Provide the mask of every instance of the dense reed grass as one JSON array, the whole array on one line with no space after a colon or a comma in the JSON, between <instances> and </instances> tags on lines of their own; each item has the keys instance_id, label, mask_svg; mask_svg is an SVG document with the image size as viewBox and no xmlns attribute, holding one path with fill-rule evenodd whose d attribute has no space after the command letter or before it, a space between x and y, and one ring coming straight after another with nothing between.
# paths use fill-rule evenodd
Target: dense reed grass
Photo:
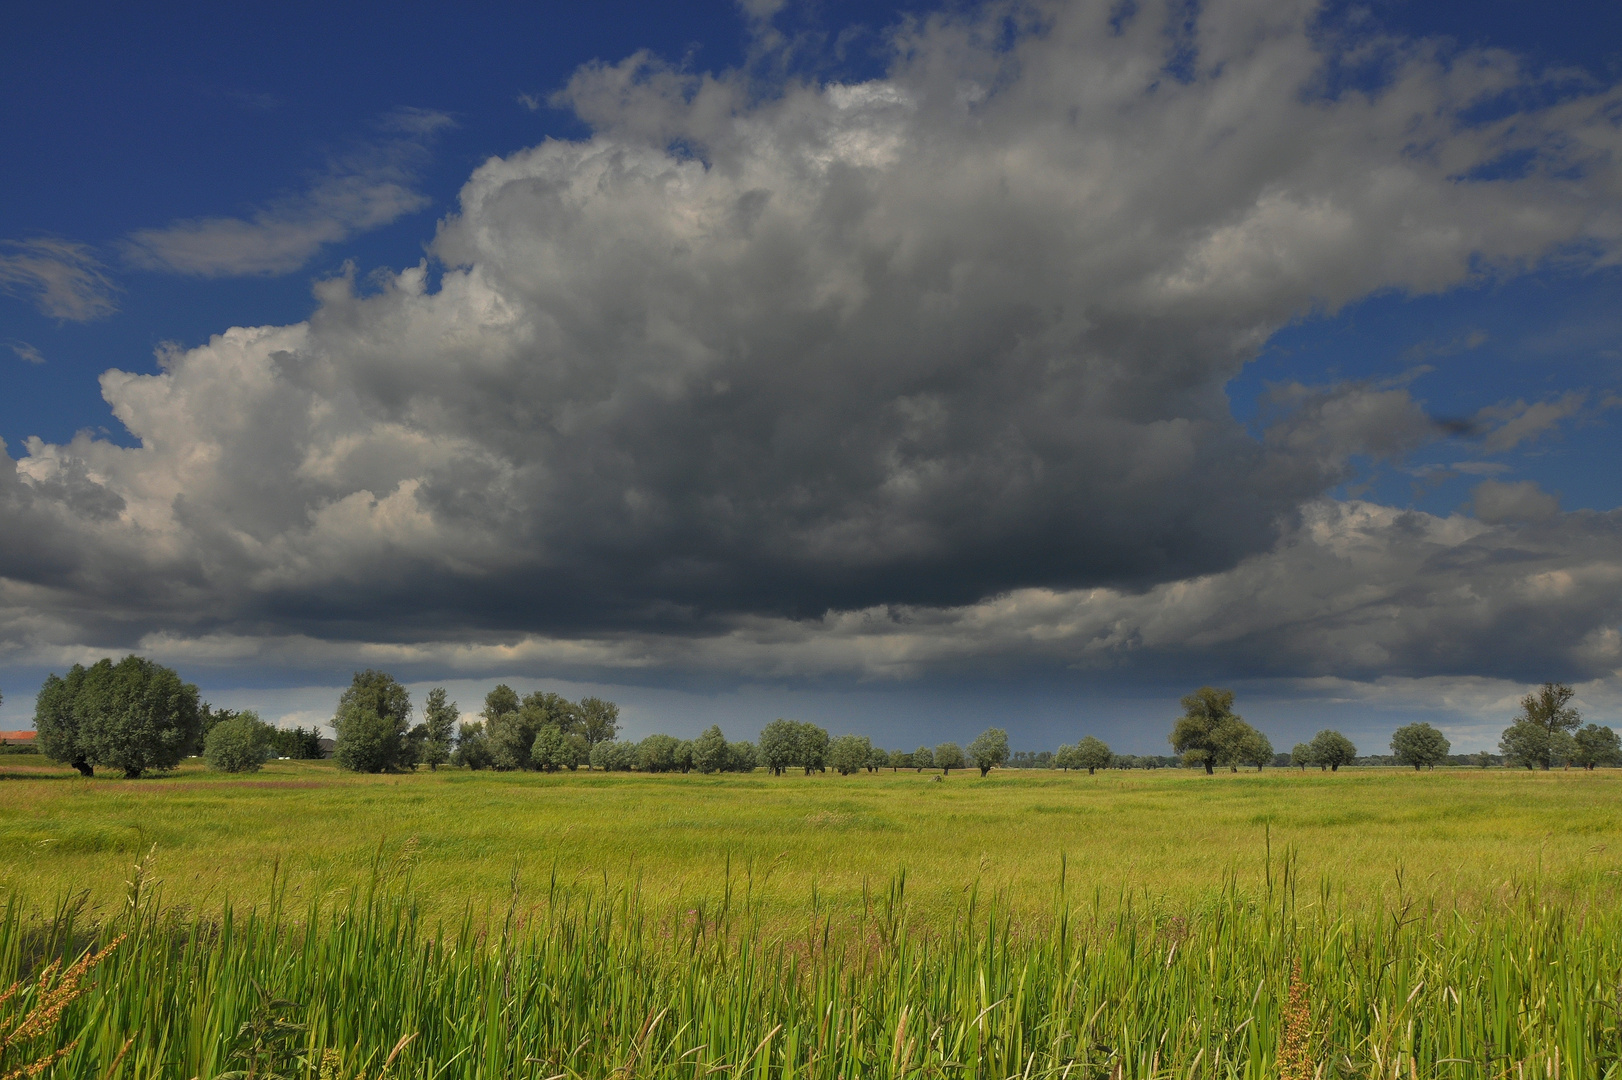
<instances>
[{"instance_id":1,"label":"dense reed grass","mask_svg":"<svg viewBox=\"0 0 1622 1080\"><path fill-rule=\"evenodd\" d=\"M1399 890L1378 908L1345 905L1327 882L1301 882L1295 858L1267 856L1254 891L1230 883L1200 903L1171 908L1127 896L1074 895L1062 871L1044 918L1029 918L969 884L950 917L914 922L904 874L864 899L855 933L838 930L816 896L804 896L799 927L784 931L750 874L726 872L713 905L689 910L651 903L634 886L566 884L553 877L534 898L516 886L503 915L429 924L413 900L407 858L378 859L368 882L338 902L290 909L279 886L265 906L201 916L164 908L135 873L124 905L93 920L79 901L34 916L15 898L0 919L0 986L22 983L0 1016L22 1016L38 998L38 971L119 939L45 1035L7 1051L0 1073L70 1046L53 1075L79 1077L289 1076L317 1080L534 1077L789 1078L1058 1077L1614 1077L1622 1075L1622 914L1610 895L1550 898L1528 883L1466 908Z\"/></svg>"}]
</instances>

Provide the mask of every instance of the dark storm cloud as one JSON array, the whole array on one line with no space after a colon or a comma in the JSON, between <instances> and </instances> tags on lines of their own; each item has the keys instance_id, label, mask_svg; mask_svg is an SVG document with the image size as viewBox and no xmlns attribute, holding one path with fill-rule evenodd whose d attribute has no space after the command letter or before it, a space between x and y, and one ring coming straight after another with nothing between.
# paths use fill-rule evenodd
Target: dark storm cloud
<instances>
[{"instance_id":1,"label":"dark storm cloud","mask_svg":"<svg viewBox=\"0 0 1622 1080\"><path fill-rule=\"evenodd\" d=\"M362 297L346 279L324 283L309 323L228 331L202 347L165 356L159 376L104 375L104 394L142 445L30 443L1 493L12 509L0 558L13 618L46 621L7 640L163 640L176 650L329 639L398 644L517 641L585 663L715 665L779 671L842 654L858 670L884 658L845 653L841 629L899 609L950 644L896 653L896 671L998 653L998 598L1049 596L1130 622L1133 599L1233 578L1286 552L1311 524L1300 515L1361 456L1399 457L1439 431L1401 386L1283 387L1267 437L1256 441L1232 417L1223 388L1282 323L1387 289L1439 291L1579 246L1604 258L1617 244L1618 177L1607 151L1613 92L1481 124L1462 118L1528 78L1497 53L1440 59L1418 43L1382 42L1391 76L1379 92L1328 98L1309 4L1211 4L1198 19L1185 80L1166 78L1161 5L1114 27L1109 3L1044 7L1040 29L1007 46L998 22L927 21L898 38L891 77L864 85L790 85L767 97L741 77L690 77L643 58L582 70L563 95L597 133L490 160L473 175L431 249L444 271L434 292L426 264ZM1273 639L1154 635L1123 636L1176 649L1274 648ZM1514 180L1459 180L1513 149L1534 163ZM1093 638L1053 633L1055 661L1087 655ZM1393 557L1370 571L1425 575L1430 569ZM1275 631L1334 653L1346 640ZM1397 525L1363 542L1402 546Z\"/></svg>"}]
</instances>

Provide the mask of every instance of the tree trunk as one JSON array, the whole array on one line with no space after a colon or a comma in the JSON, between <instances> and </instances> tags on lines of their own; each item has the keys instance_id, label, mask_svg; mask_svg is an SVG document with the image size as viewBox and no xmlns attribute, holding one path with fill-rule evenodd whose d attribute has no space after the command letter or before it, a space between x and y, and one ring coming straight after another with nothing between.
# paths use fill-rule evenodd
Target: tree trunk
<instances>
[{"instance_id":1,"label":"tree trunk","mask_svg":"<svg viewBox=\"0 0 1622 1080\"><path fill-rule=\"evenodd\" d=\"M72 762L72 767L84 777L94 777L93 767L83 759L79 759Z\"/></svg>"},{"instance_id":2,"label":"tree trunk","mask_svg":"<svg viewBox=\"0 0 1622 1080\"><path fill-rule=\"evenodd\" d=\"M137 767L125 767L124 774L124 779L138 779L142 774L142 769Z\"/></svg>"},{"instance_id":3,"label":"tree trunk","mask_svg":"<svg viewBox=\"0 0 1622 1080\"><path fill-rule=\"evenodd\" d=\"M1204 763L1207 775L1214 775L1214 764L1208 757Z\"/></svg>"}]
</instances>

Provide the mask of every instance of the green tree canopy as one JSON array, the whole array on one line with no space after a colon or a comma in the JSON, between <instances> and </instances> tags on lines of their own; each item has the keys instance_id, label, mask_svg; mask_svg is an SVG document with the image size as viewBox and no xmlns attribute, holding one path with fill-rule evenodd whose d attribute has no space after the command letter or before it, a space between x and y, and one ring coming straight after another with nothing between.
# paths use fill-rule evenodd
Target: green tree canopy
<instances>
[{"instance_id":1,"label":"green tree canopy","mask_svg":"<svg viewBox=\"0 0 1622 1080\"><path fill-rule=\"evenodd\" d=\"M590 746L615 739L619 729L619 707L614 703L594 696L581 699L577 707L581 722L580 731Z\"/></svg>"},{"instance_id":2,"label":"green tree canopy","mask_svg":"<svg viewBox=\"0 0 1622 1080\"><path fill-rule=\"evenodd\" d=\"M1308 765L1316 763L1311 746L1306 743L1298 743L1293 748L1290 755L1290 764L1303 769Z\"/></svg>"},{"instance_id":3,"label":"green tree canopy","mask_svg":"<svg viewBox=\"0 0 1622 1080\"><path fill-rule=\"evenodd\" d=\"M531 759L534 767L545 772L553 772L570 765L573 760L573 753L566 736L557 725L548 724L540 727L533 739L531 749Z\"/></svg>"},{"instance_id":4,"label":"green tree canopy","mask_svg":"<svg viewBox=\"0 0 1622 1080\"><path fill-rule=\"evenodd\" d=\"M1389 746L1399 763L1413 766L1416 771L1445 761L1450 749L1450 743L1438 729L1428 723L1421 722L1403 726L1392 733Z\"/></svg>"},{"instance_id":5,"label":"green tree canopy","mask_svg":"<svg viewBox=\"0 0 1622 1080\"><path fill-rule=\"evenodd\" d=\"M841 775L848 776L863 770L872 751L871 741L868 737L846 734L832 740L827 753L827 764Z\"/></svg>"},{"instance_id":6,"label":"green tree canopy","mask_svg":"<svg viewBox=\"0 0 1622 1080\"><path fill-rule=\"evenodd\" d=\"M934 751L926 746L920 746L911 755L912 764L916 771L920 772L927 768L935 768Z\"/></svg>"},{"instance_id":7,"label":"green tree canopy","mask_svg":"<svg viewBox=\"0 0 1622 1080\"><path fill-rule=\"evenodd\" d=\"M444 687L437 687L429 691L425 702L424 717L424 737L421 749L421 760L435 770L439 764L449 762L456 731L456 727L460 720L460 710L456 703L448 701L448 695Z\"/></svg>"},{"instance_id":8,"label":"green tree canopy","mask_svg":"<svg viewBox=\"0 0 1622 1080\"><path fill-rule=\"evenodd\" d=\"M728 771L742 773L750 773L754 771L758 764L757 750L754 744L748 741L728 742L726 749L727 753L727 760L726 767Z\"/></svg>"},{"instance_id":9,"label":"green tree canopy","mask_svg":"<svg viewBox=\"0 0 1622 1080\"><path fill-rule=\"evenodd\" d=\"M476 770L492 767L492 760L484 720L459 723L456 746L451 759L452 764Z\"/></svg>"},{"instance_id":10,"label":"green tree canopy","mask_svg":"<svg viewBox=\"0 0 1622 1080\"><path fill-rule=\"evenodd\" d=\"M1254 766L1258 772L1273 761L1275 756L1273 747L1265 734L1245 724L1246 730L1241 733L1233 752L1233 760L1238 763Z\"/></svg>"},{"instance_id":11,"label":"green tree canopy","mask_svg":"<svg viewBox=\"0 0 1622 1080\"><path fill-rule=\"evenodd\" d=\"M1522 713L1502 735L1499 748L1509 763L1521 765L1528 769L1538 768L1549 769L1552 765L1576 755L1578 748L1571 740L1570 734L1581 722L1578 710L1569 704L1574 692L1570 686L1550 682L1521 700Z\"/></svg>"},{"instance_id":12,"label":"green tree canopy","mask_svg":"<svg viewBox=\"0 0 1622 1080\"><path fill-rule=\"evenodd\" d=\"M410 763L407 739L412 708L407 689L388 673L369 669L354 674L351 685L341 696L333 723L337 735L334 756L340 767L350 771L375 773L394 770Z\"/></svg>"},{"instance_id":13,"label":"green tree canopy","mask_svg":"<svg viewBox=\"0 0 1622 1080\"><path fill-rule=\"evenodd\" d=\"M275 731L252 711L245 711L229 719L214 724L205 739L204 758L209 767L217 771L232 773L258 771L270 754Z\"/></svg>"},{"instance_id":14,"label":"green tree canopy","mask_svg":"<svg viewBox=\"0 0 1622 1080\"><path fill-rule=\"evenodd\" d=\"M1185 713L1176 723L1168 740L1187 765L1203 765L1209 775L1218 764L1232 765L1237 763L1248 726L1233 710L1234 696L1232 691L1206 686L1180 699Z\"/></svg>"},{"instance_id":15,"label":"green tree canopy","mask_svg":"<svg viewBox=\"0 0 1622 1080\"><path fill-rule=\"evenodd\" d=\"M1091 776L1100 768L1108 768L1114 757L1109 746L1100 739L1089 735L1080 740L1071 750L1069 767L1080 769L1085 768Z\"/></svg>"},{"instance_id":16,"label":"green tree canopy","mask_svg":"<svg viewBox=\"0 0 1622 1080\"><path fill-rule=\"evenodd\" d=\"M198 745L200 726L200 708L197 687L184 681L171 669L132 654L115 664L106 658L87 668L76 664L65 678L49 675L36 700L35 724L42 750L51 758L69 764L88 777L96 765L121 769L126 778L137 778L146 772L171 770Z\"/></svg>"},{"instance_id":17,"label":"green tree canopy","mask_svg":"<svg viewBox=\"0 0 1622 1080\"><path fill-rule=\"evenodd\" d=\"M759 738L758 753L761 763L768 768L772 775L781 775L796 763L796 725L794 721L780 718L767 724L762 730Z\"/></svg>"},{"instance_id":18,"label":"green tree canopy","mask_svg":"<svg viewBox=\"0 0 1622 1080\"><path fill-rule=\"evenodd\" d=\"M827 768L830 743L829 733L818 725L808 722L799 722L795 728L795 765L802 768L807 776L816 771L823 771Z\"/></svg>"},{"instance_id":19,"label":"green tree canopy","mask_svg":"<svg viewBox=\"0 0 1622 1080\"><path fill-rule=\"evenodd\" d=\"M1350 764L1357 756L1356 746L1346 737L1337 731L1326 729L1318 733L1313 739L1310 745L1310 761L1333 772L1343 765Z\"/></svg>"},{"instance_id":20,"label":"green tree canopy","mask_svg":"<svg viewBox=\"0 0 1622 1080\"><path fill-rule=\"evenodd\" d=\"M1591 723L1573 733L1575 751L1572 759L1575 764L1592 771L1596 766L1609 766L1622 765L1622 742L1617 733L1607 726L1599 726Z\"/></svg>"},{"instance_id":21,"label":"green tree canopy","mask_svg":"<svg viewBox=\"0 0 1622 1080\"><path fill-rule=\"evenodd\" d=\"M692 767L704 774L719 772L727 768L727 755L728 745L722 732L718 725L712 725L693 741L692 756Z\"/></svg>"},{"instance_id":22,"label":"green tree canopy","mask_svg":"<svg viewBox=\"0 0 1622 1080\"><path fill-rule=\"evenodd\" d=\"M967 750L968 760L979 769L982 777L986 776L991 769L1005 764L1009 760L1010 752L1008 737L1005 730L993 727L983 732L972 741Z\"/></svg>"},{"instance_id":23,"label":"green tree canopy","mask_svg":"<svg viewBox=\"0 0 1622 1080\"><path fill-rule=\"evenodd\" d=\"M678 768L677 753L682 741L666 734L654 734L648 736L638 744L637 759L637 768L643 771L653 773L674 771Z\"/></svg>"},{"instance_id":24,"label":"green tree canopy","mask_svg":"<svg viewBox=\"0 0 1622 1080\"><path fill-rule=\"evenodd\" d=\"M964 754L960 746L954 742L945 742L937 746L934 751L934 765L942 770L948 776L951 769L964 767L966 763Z\"/></svg>"}]
</instances>

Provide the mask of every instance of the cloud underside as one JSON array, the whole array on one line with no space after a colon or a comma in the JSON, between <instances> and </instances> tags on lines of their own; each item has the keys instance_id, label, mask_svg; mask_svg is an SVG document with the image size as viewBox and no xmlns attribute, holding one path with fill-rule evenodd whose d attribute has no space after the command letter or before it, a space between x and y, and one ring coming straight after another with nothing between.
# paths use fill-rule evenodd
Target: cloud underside
<instances>
[{"instance_id":1,"label":"cloud underside","mask_svg":"<svg viewBox=\"0 0 1622 1080\"><path fill-rule=\"evenodd\" d=\"M1386 72L1378 91L1327 93L1325 72L1347 61L1300 4L1206 6L1182 55L1196 58L1179 79L1164 70L1169 9L1147 3L1123 23L1106 3L1053 6L1010 46L998 24L938 18L904 31L888 78L860 85L795 84L764 98L743 76L691 77L642 57L581 70L563 95L596 134L491 160L473 174L424 263L363 296L345 279L325 282L308 323L229 330L199 348L165 354L159 375L104 374L102 392L140 446L31 440L0 479L0 618L12 650L40 655L76 643L146 643L200 659L352 654L479 666L663 667L770 674L907 674L977 665L1179 665L1286 675L1471 673L1541 663L1575 673L1617 668L1618 522L1608 515L1565 514L1542 492L1495 481L1476 492L1477 517L1437 518L1323 498L1362 458L1398 458L1440 434L1404 386L1281 387L1265 438L1235 422L1222 389L1280 325L1389 289L1431 293L1558 259L1610 262L1622 228L1611 91L1557 94L1558 104L1475 122L1536 81L1501 53L1440 56L1425 43L1359 40L1356 58ZM1484 438L1513 448L1583 406L1577 397L1482 416Z\"/></svg>"}]
</instances>

